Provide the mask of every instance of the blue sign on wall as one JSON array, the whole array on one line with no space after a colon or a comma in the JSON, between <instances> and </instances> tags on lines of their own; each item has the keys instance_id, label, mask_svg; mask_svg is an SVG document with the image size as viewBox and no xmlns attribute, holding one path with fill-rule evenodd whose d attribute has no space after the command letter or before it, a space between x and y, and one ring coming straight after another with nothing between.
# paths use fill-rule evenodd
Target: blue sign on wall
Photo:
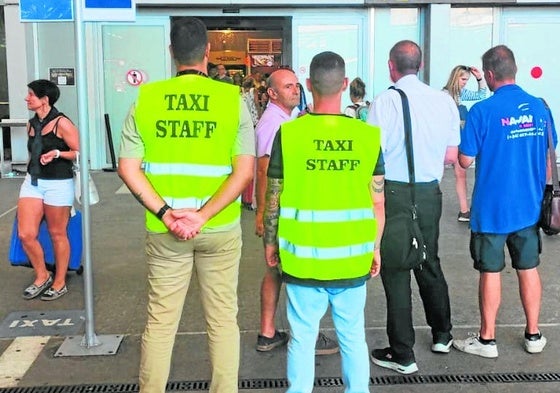
<instances>
[{"instance_id":1,"label":"blue sign on wall","mask_svg":"<svg viewBox=\"0 0 560 393\"><path fill-rule=\"evenodd\" d=\"M136 7L135 0L82 0L84 5L82 14L85 21L135 21Z\"/></svg>"},{"instance_id":2,"label":"blue sign on wall","mask_svg":"<svg viewBox=\"0 0 560 393\"><path fill-rule=\"evenodd\" d=\"M132 8L132 0L85 0L85 7L88 8Z\"/></svg>"},{"instance_id":3,"label":"blue sign on wall","mask_svg":"<svg viewBox=\"0 0 560 393\"><path fill-rule=\"evenodd\" d=\"M52 21L73 21L73 13L72 0L58 0L54 1L36 0L20 0L20 21L25 22Z\"/></svg>"}]
</instances>

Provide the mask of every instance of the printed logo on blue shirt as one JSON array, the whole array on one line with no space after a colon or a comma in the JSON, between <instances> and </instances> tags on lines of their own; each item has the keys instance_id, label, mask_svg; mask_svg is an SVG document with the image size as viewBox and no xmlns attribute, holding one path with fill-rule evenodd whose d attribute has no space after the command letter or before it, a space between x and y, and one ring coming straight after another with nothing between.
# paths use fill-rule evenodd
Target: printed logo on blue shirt
<instances>
[{"instance_id":1,"label":"printed logo on blue shirt","mask_svg":"<svg viewBox=\"0 0 560 393\"><path fill-rule=\"evenodd\" d=\"M501 123L502 121L502 126L513 126L521 124L521 127L525 128L527 127L531 127L533 124L533 116L531 115L521 115L517 117L502 118Z\"/></svg>"},{"instance_id":2,"label":"printed logo on blue shirt","mask_svg":"<svg viewBox=\"0 0 560 393\"><path fill-rule=\"evenodd\" d=\"M544 127L538 126L534 123L534 118L532 114L522 114L520 115L501 118L501 123L502 127L512 127L507 137L508 140L526 137L543 136L544 134ZM530 110L528 103L523 103L518 106L519 111L525 111Z\"/></svg>"},{"instance_id":3,"label":"printed logo on blue shirt","mask_svg":"<svg viewBox=\"0 0 560 393\"><path fill-rule=\"evenodd\" d=\"M533 115L521 115L517 117L513 116L508 118L502 118L501 120L502 126L513 126L521 124L521 128L527 128L532 127L533 123ZM521 111L525 111L530 110L528 103L521 103L517 108Z\"/></svg>"}]
</instances>

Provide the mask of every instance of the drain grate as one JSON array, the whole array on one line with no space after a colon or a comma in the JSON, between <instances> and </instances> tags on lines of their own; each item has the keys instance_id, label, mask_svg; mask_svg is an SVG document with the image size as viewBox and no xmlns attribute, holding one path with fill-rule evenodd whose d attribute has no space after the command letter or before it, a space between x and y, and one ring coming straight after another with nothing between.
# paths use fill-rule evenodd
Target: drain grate
<instances>
[{"instance_id":1,"label":"drain grate","mask_svg":"<svg viewBox=\"0 0 560 393\"><path fill-rule=\"evenodd\" d=\"M551 372L547 373L506 373L442 375L399 375L374 377L370 379L370 385L379 386L429 384L453 384L457 383L466 384L517 383L533 383L560 382L560 373ZM0 393L130 393L139 391L138 384L95 384L87 385L50 386L0 388ZM288 387L287 379L244 379L239 381L239 388L243 390L270 389L284 389ZM181 392L186 391L202 391L209 390L210 381L181 381L177 382L169 382L165 391ZM315 387L343 387L343 380L338 377L324 377L315 379Z\"/></svg>"}]
</instances>

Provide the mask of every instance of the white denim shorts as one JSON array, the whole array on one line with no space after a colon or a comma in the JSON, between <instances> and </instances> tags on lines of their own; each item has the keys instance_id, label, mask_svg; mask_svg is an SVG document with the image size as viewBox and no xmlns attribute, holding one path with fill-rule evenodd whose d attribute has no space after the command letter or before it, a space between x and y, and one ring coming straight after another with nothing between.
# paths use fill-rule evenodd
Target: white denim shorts
<instances>
[{"instance_id":1,"label":"white denim shorts","mask_svg":"<svg viewBox=\"0 0 560 393\"><path fill-rule=\"evenodd\" d=\"M42 199L44 204L52 206L72 206L74 199L74 178L64 179L51 179L53 180L38 179L36 187L31 184L31 176L27 174L21 187L19 197L22 198L35 198Z\"/></svg>"}]
</instances>

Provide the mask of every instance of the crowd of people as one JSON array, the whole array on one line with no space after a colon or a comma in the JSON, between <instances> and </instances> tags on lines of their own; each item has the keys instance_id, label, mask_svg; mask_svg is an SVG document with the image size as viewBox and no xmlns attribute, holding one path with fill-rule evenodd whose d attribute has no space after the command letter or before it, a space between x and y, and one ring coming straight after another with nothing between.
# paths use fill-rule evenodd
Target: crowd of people
<instances>
[{"instance_id":1,"label":"crowd of people","mask_svg":"<svg viewBox=\"0 0 560 393\"><path fill-rule=\"evenodd\" d=\"M341 353L342 377L348 392L369 392L370 363L405 374L417 372L411 279L414 274L432 337L431 351L445 355L454 349L487 358L497 358L496 320L501 298L501 278L506 245L519 281L519 291L526 318L522 347L529 353L540 353L548 342L538 327L542 292L539 273L540 235L537 223L549 167L546 132L550 126L557 142L552 117L542 100L525 92L515 81L517 68L513 51L501 44L482 54L482 72L473 66L455 66L444 89L431 88L417 77L423 61L421 46L410 40L397 41L387 56L392 87L366 102L365 83L358 78L349 83L344 58L329 50L314 55L305 84L313 99L301 112L303 87L292 70L280 69L267 76L229 77L224 66L209 67L210 46L206 27L198 18L175 18L170 31L171 51L178 73L172 78L142 85L122 127L118 174L145 210L146 258L148 269L148 318L141 341L140 393L164 393L171 366L174 342L191 278L197 276L206 325L212 373L210 392L237 392L240 357L237 290L241 247L241 195L255 177L255 234L263 239L265 271L261 286L261 323L255 350L266 352L287 344L288 392L312 392L315 372L314 356ZM76 126L53 106L60 93L54 84L41 80L30 83L26 104L35 114L28 126L31 159L18 203L19 233L35 271L35 279L22 295L27 299L53 300L66 293L65 276L69 255L65 231L72 203L72 162L79 148ZM470 252L474 267L479 273L480 330L470 338L453 338L449 289L438 256L439 224L442 212L441 181L446 164L466 169L476 160L477 167L471 208L463 206L467 186L457 184L460 203L459 221L471 220ZM365 308L368 280L380 276L386 297L386 347L369 350L365 336ZM36 231L44 215L53 239L57 269L54 279L46 270ZM282 283L286 291L289 332L278 331L274 323ZM334 322L336 340L319 332L320 321L329 308ZM478 92L464 89L470 73L478 80ZM345 111L341 108L342 96L349 89L353 105ZM462 108L465 100L480 100L467 111ZM173 124L183 124L180 139L172 131ZM262 87L268 103L263 107L257 92ZM363 117L357 112L362 106L368 109ZM179 106L188 106L192 111L177 111ZM524 198L517 198L518 189L524 189Z\"/></svg>"},{"instance_id":2,"label":"crowd of people","mask_svg":"<svg viewBox=\"0 0 560 393\"><path fill-rule=\"evenodd\" d=\"M239 92L245 105L249 111L254 126L255 128L269 103L269 98L267 82L269 75L256 71L252 75L245 76L239 71L235 71L230 78L229 72L223 64L216 65L212 63L208 63L208 76L215 80L235 85L239 87ZM256 183L256 178L248 184L242 194L242 206L249 210L256 210L256 195L255 191Z\"/></svg>"},{"instance_id":3,"label":"crowd of people","mask_svg":"<svg viewBox=\"0 0 560 393\"><path fill-rule=\"evenodd\" d=\"M213 79L238 86L240 94L243 96L245 104L248 106L255 126L267 106L269 99L267 91L267 80L269 75L256 71L250 75L245 76L239 71L235 71L231 76L224 64L218 64L208 63L208 76Z\"/></svg>"}]
</instances>

